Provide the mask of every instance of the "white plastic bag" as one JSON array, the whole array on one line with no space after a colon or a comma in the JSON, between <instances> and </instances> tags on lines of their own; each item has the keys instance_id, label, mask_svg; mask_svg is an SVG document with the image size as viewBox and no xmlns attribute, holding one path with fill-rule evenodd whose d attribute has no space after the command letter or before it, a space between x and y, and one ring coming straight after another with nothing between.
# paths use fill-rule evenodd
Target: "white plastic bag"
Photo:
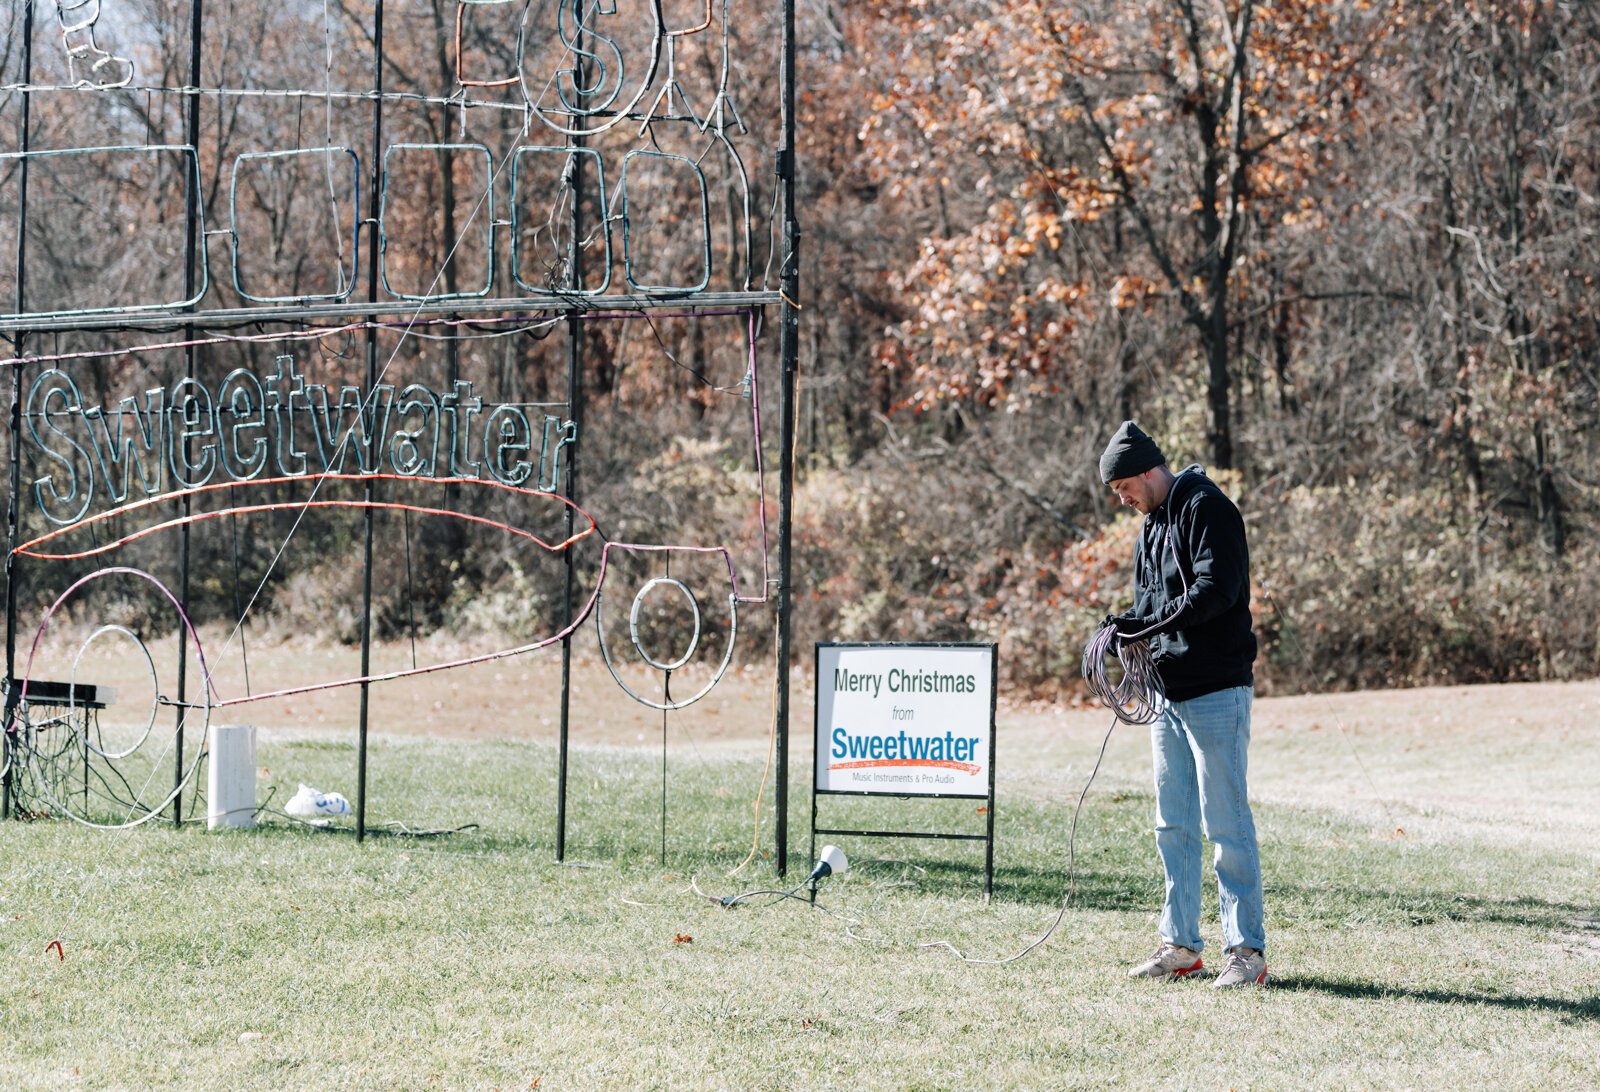
<instances>
[{"instance_id":1,"label":"white plastic bag","mask_svg":"<svg viewBox=\"0 0 1600 1092\"><path fill-rule=\"evenodd\" d=\"M285 810L289 815L306 818L340 816L349 814L352 810L349 802L343 795L336 792L324 793L300 783L297 791L285 806Z\"/></svg>"}]
</instances>

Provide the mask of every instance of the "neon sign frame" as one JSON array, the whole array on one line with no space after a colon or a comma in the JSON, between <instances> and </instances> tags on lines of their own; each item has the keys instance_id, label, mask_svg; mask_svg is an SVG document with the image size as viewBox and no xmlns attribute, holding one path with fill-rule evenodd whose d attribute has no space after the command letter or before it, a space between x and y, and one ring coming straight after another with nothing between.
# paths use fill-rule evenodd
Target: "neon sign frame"
<instances>
[{"instance_id":1,"label":"neon sign frame","mask_svg":"<svg viewBox=\"0 0 1600 1092\"><path fill-rule=\"evenodd\" d=\"M779 562L776 580L768 569L764 475L760 512L763 545L761 595L740 595L731 556L725 548L612 542L603 547L598 597L608 563L622 551L644 553L677 551L721 556L730 578L729 603L777 601L779 642L776 722L777 818L776 864L781 875L786 867L786 788L790 490L792 482L795 380L798 361L799 233L795 210L795 17L793 0L783 0L779 96L781 134L772 142L777 179L774 208L781 202L781 226L772 224L773 252L767 270L778 283L751 288L756 264L751 244L750 193L742 157L729 138L733 127L745 132L730 91L730 8L726 0L720 6L720 64L716 65L715 98L703 115L697 115L680 80L676 54L681 39L707 31L714 24L714 0L707 0L698 23L669 29L658 0L646 2L633 39L606 37L620 29L619 8L606 0L591 8L572 0L537 0L525 7L515 43L517 67L514 77L488 82L459 80L459 86L442 92L386 90L381 83L385 67L382 34L370 34L375 88L337 91L330 81L321 92L302 88L207 87L202 66L205 17L199 5L191 6L189 28L190 71L179 87L134 86L134 65L94 44L91 37L103 0L59 13L71 84L54 86L33 83L34 4L25 5L19 83L5 89L20 96L23 112L19 149L0 151L0 156L18 161L20 185L17 208L15 303L0 304L0 333L12 336L11 484L13 497L24 497L19 452L26 428L39 429L27 436L60 457L30 492L34 503L41 501L55 531L23 541L19 521L21 504L12 506L6 564L14 569L21 561L42 562L36 552L73 553L55 548L74 528L100 526L90 513L101 494L131 510L155 498L184 505L184 516L149 531L172 530L186 538L192 524L213 515L187 510L202 488L265 484L275 478L314 481L318 463L324 476L349 473L348 453L324 443L334 435L333 422L354 410L357 425L365 415L368 438L381 432L378 402L363 410L382 386L374 345L379 314L444 315L507 313L526 309L529 298L553 302L569 325L569 419L547 417L539 430L540 466L533 478L534 422L503 413L481 437L481 448L456 447L459 432L451 433L449 456L441 461L439 435L449 429L444 416L446 397L471 398L451 391L411 391L426 418L429 406L439 407L420 438L414 418L404 437L392 433L382 453L388 465L372 455L369 444L360 444L353 463L367 474L350 475L351 484L365 484L367 495L350 506L363 511L367 524L366 579L371 580L371 517L395 502L377 499L373 492L388 471L429 469L432 476L393 474L393 478L416 478L438 483L460 476L453 471L493 465L486 478L462 478L492 490L508 484L502 477L551 488L532 492L555 496L563 458L575 466L581 431L581 394L575 395L572 378L582 371L582 323L611 311L644 312L688 302L697 309L734 307L749 312L753 330L756 312L770 310L778 314L782 370ZM512 279L528 294L514 299L491 299L486 293L415 293L396 300L382 298L389 270L383 252L389 240L382 210L388 180L381 166L390 154L378 138L385 110L401 104L459 110L465 131L468 108L515 111L524 117L523 136L533 120L566 137L568 149L628 122L645 142L634 151L644 155L655 143L654 127L684 124L710 138L705 151L683 159L693 167L694 183L704 193L708 188L699 164L713 144L720 144L729 159L731 181L743 195L742 252L738 251L739 228L734 226L731 245L745 268L733 291L712 292L708 283L643 287L633 282L635 270L642 268L629 228L627 207L614 214L601 208L601 221L583 230L584 202L569 201L571 254L564 282L533 286L525 281L520 268ZM350 275L346 276L342 248L338 290L291 297L255 292L239 270L239 251L245 245L236 208L223 231L207 231L200 161L202 105L215 97L276 94L299 98L325 96L330 106L336 100L364 100L371 106L373 145L369 158L381 168L364 172L371 181L364 206L377 213L362 220L360 195L344 206L351 218ZM184 291L181 300L41 310L29 306L27 298L28 168L61 157L158 152L184 156ZM242 377L223 399L221 387L204 388L194 365L196 347L209 341L254 340L253 335L230 338L198 337L199 331L221 320L235 327L243 322L300 323L365 316L368 374L364 388L341 388L336 396L322 385L317 406L308 405L304 413L322 412L322 431L309 419L311 443L297 444L292 437L279 448L281 433L268 433L264 386L258 415L251 383ZM129 330L172 325L177 319L185 334L177 344L189 362L184 378L154 396L148 391L119 400L115 406L87 406L66 372L24 392L22 370L38 359L27 356L26 341L48 331ZM178 96L184 116L181 144L37 150L29 146L32 132L27 122L28 104L40 96L97 95L112 87L127 87L131 94ZM210 278L207 243L212 236L228 237L233 247L233 287L244 305L203 312L199 306L216 286ZM8 749L14 742L22 690L16 670L17 581L11 580L7 591L7 678L5 738ZM597 239L605 242L604 281L600 288L586 288L582 273L584 246ZM627 293L608 296L612 268L610 231L614 219L621 219L624 234L621 267ZM469 101L464 89L471 86L515 88L521 102ZM302 148L252 152L234 160L233 178L258 159L300 155L318 150ZM569 602L566 636L590 611ZM305 474L274 474L270 468L281 457L295 471L305 458ZM497 220L486 216L492 266L496 259ZM363 696L361 726L361 779L365 779L366 702ZM543 539L570 560L575 541ZM566 711L564 678L562 721L562 779L565 775ZM183 714L183 656L180 652L178 704L180 724ZM590 155L571 155L581 189L581 175ZM552 97L538 83L547 68L556 89ZM557 859L563 855L563 824L557 820ZM562 503L576 507L568 476ZM40 398L26 418L22 410L30 394ZM4 813L9 813L11 780L7 770ZM527 62L535 56L546 67L533 74ZM58 435L76 435L77 445L60 445ZM359 179L361 164L352 149L343 149L353 162ZM363 806L358 798L357 835L363 831ZM355 300L354 289L364 282L366 301ZM365 674L358 680L363 686L384 676ZM657 92L657 77L664 70L668 81ZM461 46L458 26L456 68L459 74ZM80 60L90 65L86 78L76 65ZM639 196L624 191L624 206ZM189 579L186 560L181 567L183 583ZM176 594L180 608L186 595L181 587ZM382 4L374 12L375 21L383 20ZM62 433L51 431L52 414ZM402 388L394 397L404 399L409 388ZM680 101L687 116L675 116ZM604 160L595 175L604 178ZM370 631L363 627L364 650ZM519 257L513 244L512 265ZM365 256L368 270L358 269ZM483 204L493 199L492 186ZM202 689L212 684L207 674Z\"/></svg>"}]
</instances>

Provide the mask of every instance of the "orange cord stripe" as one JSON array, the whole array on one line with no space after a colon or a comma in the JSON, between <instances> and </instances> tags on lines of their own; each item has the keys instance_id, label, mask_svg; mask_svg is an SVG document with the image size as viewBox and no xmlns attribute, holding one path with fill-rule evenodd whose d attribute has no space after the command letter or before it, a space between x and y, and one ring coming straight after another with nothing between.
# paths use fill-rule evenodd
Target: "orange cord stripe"
<instances>
[{"instance_id":1,"label":"orange cord stripe","mask_svg":"<svg viewBox=\"0 0 1600 1092\"><path fill-rule=\"evenodd\" d=\"M976 764L951 760L909 759L883 759L831 764L827 769L836 770L881 767L898 767L911 766L953 769L975 775L980 772L981 767Z\"/></svg>"}]
</instances>

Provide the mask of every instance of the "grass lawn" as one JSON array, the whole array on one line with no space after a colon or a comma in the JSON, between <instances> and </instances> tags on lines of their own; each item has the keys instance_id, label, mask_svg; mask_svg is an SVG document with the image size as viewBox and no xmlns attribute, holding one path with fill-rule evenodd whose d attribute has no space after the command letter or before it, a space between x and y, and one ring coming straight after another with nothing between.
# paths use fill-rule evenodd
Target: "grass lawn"
<instances>
[{"instance_id":1,"label":"grass lawn","mask_svg":"<svg viewBox=\"0 0 1600 1092\"><path fill-rule=\"evenodd\" d=\"M475 829L429 840L379 833L363 844L266 814L256 831L207 834L202 823L107 834L59 821L0 822L0 1087L199 1088L993 1087L1600 1087L1600 862L1593 831L1600 786L1600 683L1259 700L1251 765L1266 874L1271 987L1218 995L1206 981L1132 982L1122 970L1152 949L1161 884L1151 836L1147 744L1140 729L1118 728L1079 828L1077 897L1051 939L1026 959L1000 967L962 963L934 940L983 958L1014 953L1054 920L1065 887L1067 821L1109 718L1034 708L1001 711L996 899L981 899L981 849L904 840L846 841L853 871L821 887L822 913L794 900L721 909L706 898L778 883L765 855L728 877L749 846L763 755L760 728L695 732L692 710L670 729L667 861L660 863L660 750L632 734L574 749L566 865L554 863L555 749L548 738L447 738L381 733L372 746L369 822ZM262 789L279 808L300 781L354 793L353 733L264 726L258 751ZM833 803L826 824L982 826L974 801ZM790 884L807 870L809 723L794 747ZM1207 902L1208 960L1218 956L1214 890ZM796 695L797 720L808 720L809 695Z\"/></svg>"}]
</instances>

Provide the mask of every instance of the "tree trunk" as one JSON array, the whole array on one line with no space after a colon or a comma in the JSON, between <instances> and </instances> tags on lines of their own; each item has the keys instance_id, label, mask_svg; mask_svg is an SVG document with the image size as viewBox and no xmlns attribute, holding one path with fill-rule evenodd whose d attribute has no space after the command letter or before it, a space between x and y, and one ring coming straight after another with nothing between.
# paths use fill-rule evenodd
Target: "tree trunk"
<instances>
[{"instance_id":1,"label":"tree trunk","mask_svg":"<svg viewBox=\"0 0 1600 1092\"><path fill-rule=\"evenodd\" d=\"M1208 327L1201 335L1207 358L1207 399L1209 414L1207 438L1212 466L1216 469L1233 469L1234 457L1230 415L1229 343L1225 302L1218 298L1214 305Z\"/></svg>"}]
</instances>

